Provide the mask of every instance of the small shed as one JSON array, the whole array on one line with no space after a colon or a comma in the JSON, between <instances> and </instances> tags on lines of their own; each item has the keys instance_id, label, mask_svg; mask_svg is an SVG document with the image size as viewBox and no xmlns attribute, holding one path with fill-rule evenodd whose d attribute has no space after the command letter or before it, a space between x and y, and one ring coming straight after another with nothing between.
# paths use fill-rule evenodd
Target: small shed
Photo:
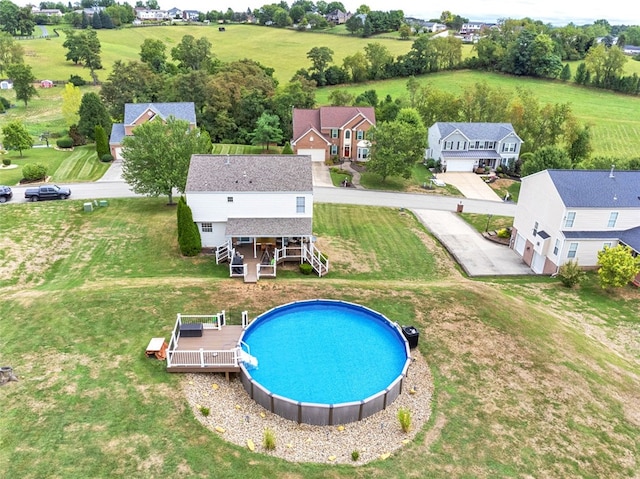
<instances>
[{"instance_id":1,"label":"small shed","mask_svg":"<svg viewBox=\"0 0 640 479\"><path fill-rule=\"evenodd\" d=\"M43 88L50 88L54 86L54 82L50 80L42 80L40 83L40 87Z\"/></svg>"},{"instance_id":2,"label":"small shed","mask_svg":"<svg viewBox=\"0 0 640 479\"><path fill-rule=\"evenodd\" d=\"M13 87L13 85L11 81L9 80L4 80L0 81L0 88L1 90L5 90L12 89Z\"/></svg>"}]
</instances>

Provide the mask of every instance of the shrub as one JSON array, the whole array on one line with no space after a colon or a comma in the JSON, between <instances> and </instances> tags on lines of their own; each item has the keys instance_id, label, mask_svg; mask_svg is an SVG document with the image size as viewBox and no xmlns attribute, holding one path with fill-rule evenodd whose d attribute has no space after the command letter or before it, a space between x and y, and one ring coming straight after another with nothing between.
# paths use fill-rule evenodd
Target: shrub
<instances>
[{"instance_id":1,"label":"shrub","mask_svg":"<svg viewBox=\"0 0 640 479\"><path fill-rule=\"evenodd\" d=\"M263 440L263 445L266 450L274 450L276 447L276 440L275 433L272 429L268 428L267 427L264 431Z\"/></svg>"},{"instance_id":2,"label":"shrub","mask_svg":"<svg viewBox=\"0 0 640 479\"><path fill-rule=\"evenodd\" d=\"M6 111L4 106L1 102L0 105L0 114L5 113L5 112Z\"/></svg>"},{"instance_id":3,"label":"shrub","mask_svg":"<svg viewBox=\"0 0 640 479\"><path fill-rule=\"evenodd\" d=\"M0 97L0 102L6 111L7 110L9 109L11 105L9 101L4 97Z\"/></svg>"},{"instance_id":4,"label":"shrub","mask_svg":"<svg viewBox=\"0 0 640 479\"><path fill-rule=\"evenodd\" d=\"M437 167L436 166L436 161L432 158L430 158L426 160L425 165L428 169Z\"/></svg>"},{"instance_id":5,"label":"shrub","mask_svg":"<svg viewBox=\"0 0 640 479\"><path fill-rule=\"evenodd\" d=\"M301 263L300 266L300 272L304 275L309 275L312 273L313 269L313 268L310 264L306 263Z\"/></svg>"},{"instance_id":6,"label":"shrub","mask_svg":"<svg viewBox=\"0 0 640 479\"><path fill-rule=\"evenodd\" d=\"M282 152L283 155L291 155L294 153L290 144L291 143L287 141L284 146Z\"/></svg>"},{"instance_id":7,"label":"shrub","mask_svg":"<svg viewBox=\"0 0 640 479\"><path fill-rule=\"evenodd\" d=\"M43 164L37 163L31 163L23 166L22 171L23 176L25 180L29 181L33 181L42 180L46 178L47 173L46 168Z\"/></svg>"},{"instance_id":8,"label":"shrub","mask_svg":"<svg viewBox=\"0 0 640 479\"><path fill-rule=\"evenodd\" d=\"M56 145L60 148L72 148L74 144L74 142L72 138L68 137L63 137L65 138L61 138L56 141Z\"/></svg>"},{"instance_id":9,"label":"shrub","mask_svg":"<svg viewBox=\"0 0 640 479\"><path fill-rule=\"evenodd\" d=\"M502 228L497 231L497 236L500 238L508 238L511 236L510 231L506 228Z\"/></svg>"},{"instance_id":10,"label":"shrub","mask_svg":"<svg viewBox=\"0 0 640 479\"><path fill-rule=\"evenodd\" d=\"M565 287L571 288L580 283L580 282L584 277L585 273L581 269L578 264L577 260L571 260L561 265L558 271L557 276Z\"/></svg>"},{"instance_id":11,"label":"shrub","mask_svg":"<svg viewBox=\"0 0 640 479\"><path fill-rule=\"evenodd\" d=\"M357 461L359 458L359 451L357 450L353 450L351 454L351 457L353 461Z\"/></svg>"},{"instance_id":12,"label":"shrub","mask_svg":"<svg viewBox=\"0 0 640 479\"><path fill-rule=\"evenodd\" d=\"M10 166L11 164L11 159L7 158L3 158L2 161L3 165L6 166Z\"/></svg>"},{"instance_id":13,"label":"shrub","mask_svg":"<svg viewBox=\"0 0 640 479\"><path fill-rule=\"evenodd\" d=\"M71 75L69 81L70 84L71 82L74 86L78 86L77 87L86 85L87 81L77 75Z\"/></svg>"},{"instance_id":14,"label":"shrub","mask_svg":"<svg viewBox=\"0 0 640 479\"><path fill-rule=\"evenodd\" d=\"M177 208L178 241L181 253L185 256L197 256L201 251L202 247L200 233L197 226L193 221L192 213L190 208L186 203L184 197L180 197Z\"/></svg>"},{"instance_id":15,"label":"shrub","mask_svg":"<svg viewBox=\"0 0 640 479\"><path fill-rule=\"evenodd\" d=\"M113 156L109 153L107 153L100 156L100 161L105 162L111 162L114 160Z\"/></svg>"},{"instance_id":16,"label":"shrub","mask_svg":"<svg viewBox=\"0 0 640 479\"><path fill-rule=\"evenodd\" d=\"M202 415L206 417L207 416L209 416L210 412L210 408L204 406L200 406L199 409Z\"/></svg>"},{"instance_id":17,"label":"shrub","mask_svg":"<svg viewBox=\"0 0 640 479\"><path fill-rule=\"evenodd\" d=\"M397 415L400 425L402 429L405 433L409 431L411 427L411 414L408 408L399 408Z\"/></svg>"},{"instance_id":18,"label":"shrub","mask_svg":"<svg viewBox=\"0 0 640 479\"><path fill-rule=\"evenodd\" d=\"M86 137L79 132L78 127L77 125L72 125L69 129L69 137L71 137L73 141L73 146L80 146L86 144Z\"/></svg>"},{"instance_id":19,"label":"shrub","mask_svg":"<svg viewBox=\"0 0 640 479\"><path fill-rule=\"evenodd\" d=\"M105 155L109 153L110 150L107 136L105 131L101 124L94 127L95 145L97 154L100 159Z\"/></svg>"}]
</instances>

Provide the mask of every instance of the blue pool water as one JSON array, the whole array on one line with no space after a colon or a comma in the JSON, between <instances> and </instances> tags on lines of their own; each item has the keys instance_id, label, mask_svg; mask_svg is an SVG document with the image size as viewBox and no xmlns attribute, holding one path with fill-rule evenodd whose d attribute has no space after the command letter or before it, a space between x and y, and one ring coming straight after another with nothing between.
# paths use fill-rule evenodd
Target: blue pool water
<instances>
[{"instance_id":1,"label":"blue pool water","mask_svg":"<svg viewBox=\"0 0 640 479\"><path fill-rule=\"evenodd\" d=\"M256 318L243 334L243 341L250 346L251 355L258 359L258 368L249 371L252 378L272 393L296 401L326 404L335 404L362 400L385 389L400 376L408 358L408 349L402 333L387 319L380 314L355 304L328 300L314 300L292 303L276 308Z\"/></svg>"}]
</instances>

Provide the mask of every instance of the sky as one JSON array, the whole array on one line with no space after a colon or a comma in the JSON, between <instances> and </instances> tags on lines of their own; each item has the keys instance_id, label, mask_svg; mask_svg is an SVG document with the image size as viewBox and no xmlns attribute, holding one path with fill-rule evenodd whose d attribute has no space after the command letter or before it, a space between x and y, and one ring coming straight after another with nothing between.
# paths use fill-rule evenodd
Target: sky
<instances>
[{"instance_id":1,"label":"sky","mask_svg":"<svg viewBox=\"0 0 640 479\"><path fill-rule=\"evenodd\" d=\"M347 10L354 11L363 3L373 10L402 10L406 16L424 19L438 18L444 9L473 21L495 22L500 18L520 18L527 17L560 26L572 22L577 25L590 24L599 19L606 19L612 24L640 25L640 3L636 0L616 1L613 5L603 0L514 0L510 1L500 0L448 0L441 2L426 2L419 0L366 0L348 1L342 0L343 4ZM160 8L167 9L174 7L204 11L219 10L226 11L229 7L235 11L252 10L269 3L279 3L279 0L158 0ZM294 0L286 0L290 6Z\"/></svg>"}]
</instances>

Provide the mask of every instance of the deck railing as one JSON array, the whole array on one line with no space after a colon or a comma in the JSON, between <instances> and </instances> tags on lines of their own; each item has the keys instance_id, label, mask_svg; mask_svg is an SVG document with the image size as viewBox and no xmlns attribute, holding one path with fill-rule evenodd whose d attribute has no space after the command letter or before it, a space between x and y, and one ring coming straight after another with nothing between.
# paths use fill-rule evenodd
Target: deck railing
<instances>
[{"instance_id":1,"label":"deck railing","mask_svg":"<svg viewBox=\"0 0 640 479\"><path fill-rule=\"evenodd\" d=\"M274 260L273 264L263 264L259 263L256 265L257 271L257 276L258 280L261 276L276 277L276 263Z\"/></svg>"},{"instance_id":2,"label":"deck railing","mask_svg":"<svg viewBox=\"0 0 640 479\"><path fill-rule=\"evenodd\" d=\"M198 350L179 350L181 351L171 350L167 350L167 367L191 367L195 366L206 367L238 367L240 359L240 348L236 348L229 350L205 350L201 348Z\"/></svg>"},{"instance_id":3,"label":"deck railing","mask_svg":"<svg viewBox=\"0 0 640 479\"><path fill-rule=\"evenodd\" d=\"M247 271L248 265L249 264L244 263L242 264L229 264L229 267L230 277L244 277L247 275L248 269Z\"/></svg>"}]
</instances>

